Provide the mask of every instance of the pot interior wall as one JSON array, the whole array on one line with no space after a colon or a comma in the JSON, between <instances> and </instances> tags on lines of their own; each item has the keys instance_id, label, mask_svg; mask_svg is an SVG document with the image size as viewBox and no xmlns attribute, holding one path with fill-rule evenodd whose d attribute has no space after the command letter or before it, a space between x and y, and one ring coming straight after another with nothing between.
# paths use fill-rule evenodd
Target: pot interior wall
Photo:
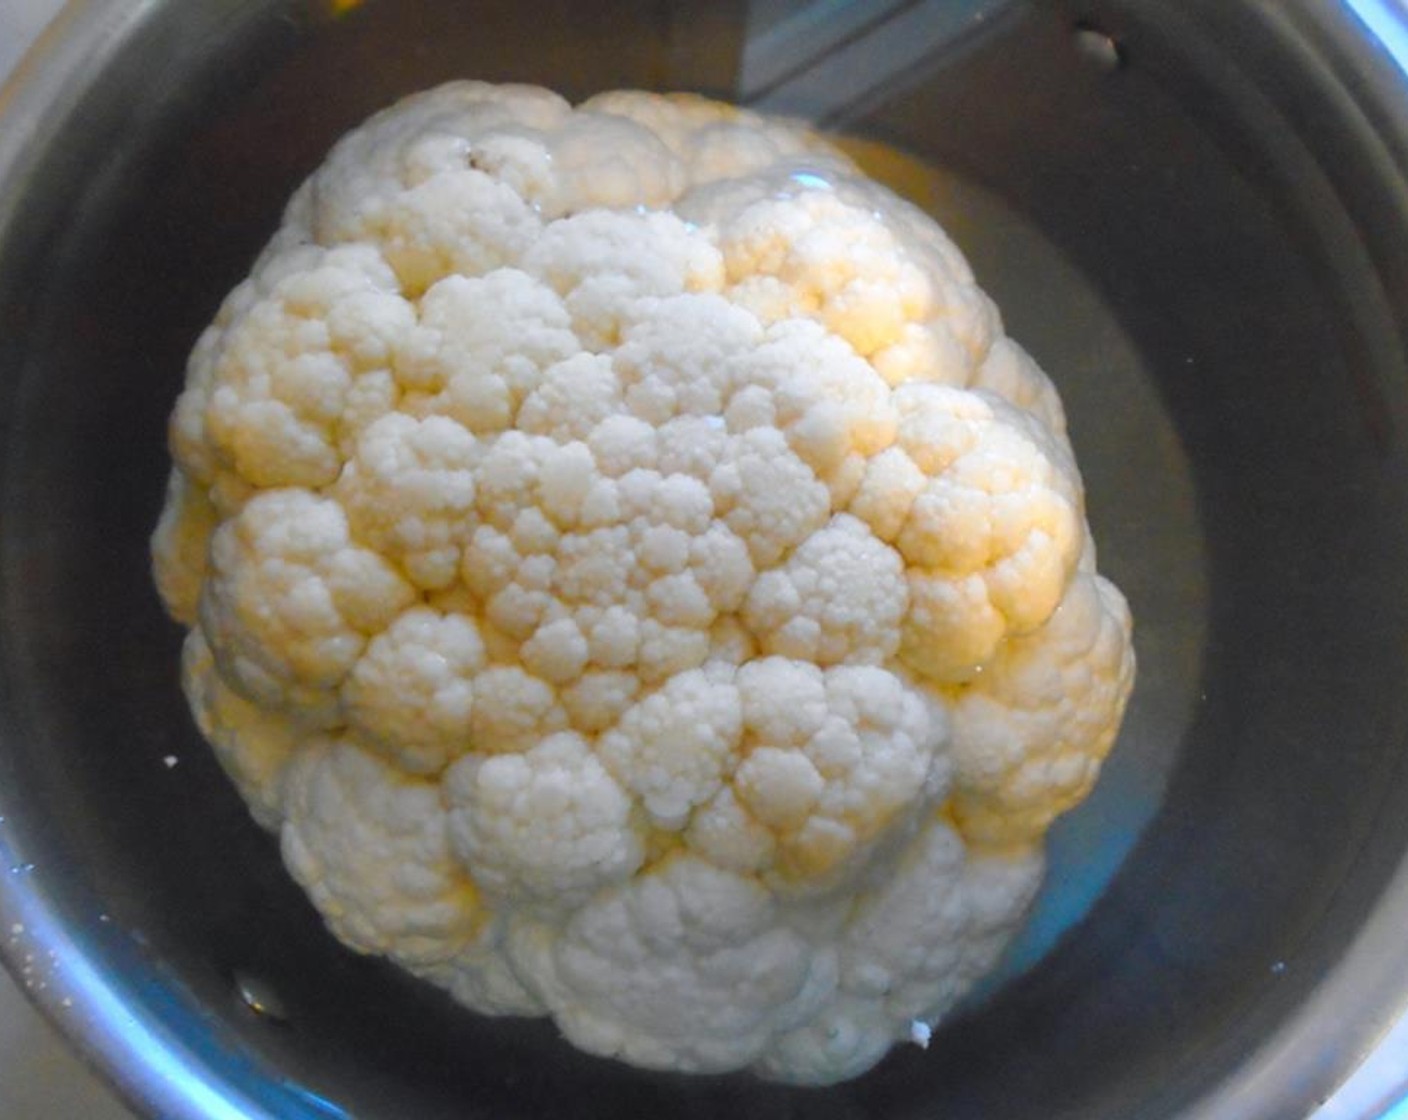
<instances>
[{"instance_id":1,"label":"pot interior wall","mask_svg":"<svg viewBox=\"0 0 1408 1120\"><path fill-rule=\"evenodd\" d=\"M574 1053L547 1024L478 1020L387 966L337 948L198 740L176 685L179 632L163 618L148 579L146 546L165 478L164 424L193 340L275 226L284 200L342 131L403 93L457 76L543 82L573 97L623 85L735 94L747 20L731 5L623 0L615 5L434 0L241 4L153 4L131 23L82 102L54 125L53 148L17 196L14 220L0 231L0 528L0 785L6 842L67 917L88 957L210 1063L289 1116L612 1116L979 1117L1171 1115L1200 1096L1299 1006L1340 953L1404 852L1408 656L1408 480L1401 331L1408 298L1381 263L1408 250L1401 202L1379 204L1388 187L1339 153L1371 141L1333 105L1303 128L1281 117L1273 92L1294 82L1291 47L1259 39L1261 85L1242 75L1253 20L1217 3L986 4L982 22L828 117L834 126L899 148L942 172L915 180L1004 310L1009 331L1037 355L1061 387L1084 472L1103 567L1132 599L1142 675L1124 735L1095 798L1054 836L1051 883L1004 977L938 1034L930 1051L900 1051L862 1080L822 1093L738 1078L689 1079L642 1074ZM237 976L260 978L280 994L287 1021L255 1017L234 995ZM1089 27L1115 32L1125 54L1114 69Z\"/></svg>"}]
</instances>

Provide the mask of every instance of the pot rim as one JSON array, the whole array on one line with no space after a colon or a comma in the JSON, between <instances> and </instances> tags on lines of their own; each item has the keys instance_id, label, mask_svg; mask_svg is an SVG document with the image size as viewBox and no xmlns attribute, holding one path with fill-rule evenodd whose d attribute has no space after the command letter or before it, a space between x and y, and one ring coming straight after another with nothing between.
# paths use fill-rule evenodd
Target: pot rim
<instances>
[{"instance_id":1,"label":"pot rim","mask_svg":"<svg viewBox=\"0 0 1408 1120\"><path fill-rule=\"evenodd\" d=\"M6 822L21 800L11 783L0 780L0 872L0 920L0 959L22 991L83 1059L139 1113L179 1120L277 1120L277 1114L185 1041L114 972L104 968L66 925L62 907L40 872L30 873L23 841ZM1365 1060L1394 1025L1408 1014L1408 953L1404 953L1402 931L1408 927L1408 861L1399 866L1345 952L1303 1002L1224 1082L1188 1106L1182 1115L1201 1120L1252 1120L1304 1114L1308 1104L1318 1105ZM0 89L0 240L15 218L20 186L38 163L55 130L81 100L84 74L99 71L160 0L68 0ZM1340 56L1368 64L1367 78L1350 94L1358 101L1374 96L1375 119L1397 125L1392 161L1408 180L1408 11L1387 0L1322 0L1309 24ZM35 962L56 962L51 982L34 983ZM321 1115L343 1115L323 1102ZM1397 1091L1408 1086L1406 1070Z\"/></svg>"},{"instance_id":2,"label":"pot rim","mask_svg":"<svg viewBox=\"0 0 1408 1120\"><path fill-rule=\"evenodd\" d=\"M278 1114L215 1066L135 993L122 975L103 966L67 927L61 903L46 883L42 868L33 869L23 843L11 823L23 799L4 778L4 760L0 757L0 873L0 906L0 961L29 1001L65 1038L73 1051L139 1115L182 1120L280 1120ZM96 72L118 52L130 33L159 2L152 0L67 0L0 88L0 240L13 223L21 185L37 165L56 126L70 115L84 91L83 74ZM257 1072L246 1059L245 1082ZM330 1117L343 1115L324 1106L317 1111ZM49 976L37 981L36 964Z\"/></svg>"}]
</instances>

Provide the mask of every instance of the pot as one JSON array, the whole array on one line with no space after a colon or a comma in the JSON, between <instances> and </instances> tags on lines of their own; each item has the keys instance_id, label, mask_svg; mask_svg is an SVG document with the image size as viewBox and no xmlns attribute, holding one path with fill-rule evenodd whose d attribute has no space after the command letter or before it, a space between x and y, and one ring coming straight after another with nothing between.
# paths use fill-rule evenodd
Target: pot
<instances>
[{"instance_id":1,"label":"pot","mask_svg":"<svg viewBox=\"0 0 1408 1120\"><path fill-rule=\"evenodd\" d=\"M140 1112L174 1118L752 1116L861 1120L904 1117L1275 1118L1309 1115L1408 1007L1408 365L1408 15L1385 0L878 0L874 3L433 0L93 0L70 7L0 101L0 787L0 945L16 978ZM179 631L164 619L149 580L146 541L162 499L165 423L193 340L277 224L282 204L340 133L402 94L459 76L544 83L575 99L611 87L687 88L809 118L859 139L857 157L941 217L1066 401L1103 567L1130 596L1142 672L1122 735L1094 797L1053 831L1047 887L1000 973L937 1031L928 1051L906 1047L860 1080L827 1090L644 1073L573 1052L547 1023L478 1019L379 960L357 957L332 941L197 737L177 685Z\"/></svg>"}]
</instances>

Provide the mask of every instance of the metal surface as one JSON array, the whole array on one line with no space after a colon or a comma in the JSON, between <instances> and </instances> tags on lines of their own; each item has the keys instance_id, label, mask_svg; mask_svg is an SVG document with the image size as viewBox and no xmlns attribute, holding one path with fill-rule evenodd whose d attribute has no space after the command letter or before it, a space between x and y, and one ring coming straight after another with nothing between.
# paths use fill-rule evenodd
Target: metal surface
<instances>
[{"instance_id":1,"label":"metal surface","mask_svg":"<svg viewBox=\"0 0 1408 1120\"><path fill-rule=\"evenodd\" d=\"M131 1120L131 1115L70 1048L68 1041L33 1009L8 974L0 970L0 1116L10 1120L43 1120L47 1118L84 1116L85 1120ZM58 0L10 0L0 7L0 84L7 78L12 68L60 6ZM34 987L48 982L51 962L25 958L32 951L20 945L20 936L12 927L0 930L0 939L15 939L11 952L21 983ZM43 964L42 974L36 974L36 965Z\"/></svg>"},{"instance_id":2,"label":"metal surface","mask_svg":"<svg viewBox=\"0 0 1408 1120\"><path fill-rule=\"evenodd\" d=\"M190 342L275 224L282 201L340 131L400 94L455 75L542 81L575 96L613 85L692 87L731 96L745 55L741 4L463 4L454 0L93 2L74 9L0 112L0 724L0 920L57 963L40 1001L153 1116L192 1117L721 1115L825 1117L1283 1117L1309 1114L1408 1004L1408 751L1408 383L1403 356L1408 307L1408 104L1401 74L1345 6L1312 0L982 4L985 25L865 85L860 101L816 106L850 131L903 148L920 160L876 163L948 223L1009 322L1060 384L1087 479L1102 563L1131 594L1143 673L1123 739L1092 803L1057 830L1048 889L1003 978L920 1051L899 1053L861 1081L819 1094L726 1077L695 1080L638 1074L570 1052L546 1025L476 1020L386 967L335 947L195 738L175 684L177 632L162 619L146 575L145 538L161 499L163 425Z\"/></svg>"}]
</instances>

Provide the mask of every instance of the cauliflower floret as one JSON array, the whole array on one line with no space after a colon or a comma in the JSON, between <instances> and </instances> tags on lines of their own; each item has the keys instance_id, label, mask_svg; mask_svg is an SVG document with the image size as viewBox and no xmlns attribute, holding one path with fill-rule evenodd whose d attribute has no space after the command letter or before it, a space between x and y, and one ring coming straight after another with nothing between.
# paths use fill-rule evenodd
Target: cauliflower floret
<instances>
[{"instance_id":1,"label":"cauliflower floret","mask_svg":"<svg viewBox=\"0 0 1408 1120\"><path fill-rule=\"evenodd\" d=\"M791 319L772 325L765 334L763 344L739 360L735 376L736 390L729 400L726 415L729 431L742 432L752 428L777 428L784 433L790 448L829 489L833 506L844 507L859 484L871 458L891 445L897 434L898 419L891 405L891 391L872 366L858 357L845 342L808 320Z\"/></svg>"},{"instance_id":2,"label":"cauliflower floret","mask_svg":"<svg viewBox=\"0 0 1408 1120\"><path fill-rule=\"evenodd\" d=\"M679 828L693 808L708 799L719 787L735 755L742 730L742 714L739 690L730 679L718 680L708 673L695 670L677 674L663 687L624 713L615 727L600 737L598 750L603 760L641 800L644 808L659 826Z\"/></svg>"},{"instance_id":3,"label":"cauliflower floret","mask_svg":"<svg viewBox=\"0 0 1408 1120\"><path fill-rule=\"evenodd\" d=\"M666 206L680 193L687 181L684 166L652 130L616 113L595 111L585 103L553 137L551 151L558 174L560 197L572 197L571 209L589 209L641 205L653 208Z\"/></svg>"},{"instance_id":4,"label":"cauliflower floret","mask_svg":"<svg viewBox=\"0 0 1408 1120\"><path fill-rule=\"evenodd\" d=\"M384 557L352 543L345 512L338 503L303 490L269 490L252 497L236 517L222 523L210 540L210 573L200 600L201 627L231 681L256 702L296 713L312 723L337 719L335 691L355 663L370 636L380 633L415 597L411 587Z\"/></svg>"},{"instance_id":5,"label":"cauliflower floret","mask_svg":"<svg viewBox=\"0 0 1408 1120\"><path fill-rule=\"evenodd\" d=\"M687 168L686 181L690 187L721 180L736 181L769 169L785 159L803 157L809 153L828 154L832 150L806 129L789 121L767 119L743 109L690 94L661 95L636 91L613 91L590 98L581 108L600 114L629 119L652 133Z\"/></svg>"},{"instance_id":6,"label":"cauliflower floret","mask_svg":"<svg viewBox=\"0 0 1408 1120\"><path fill-rule=\"evenodd\" d=\"M498 433L512 426L525 396L540 383L545 370L580 352L580 343L570 329L570 319L561 301L552 291L519 270L502 269L480 276L448 276L432 287L420 301L418 324L401 338L394 355L395 380L405 393L400 408L414 416L443 415L478 435Z\"/></svg>"},{"instance_id":7,"label":"cauliflower floret","mask_svg":"<svg viewBox=\"0 0 1408 1120\"><path fill-rule=\"evenodd\" d=\"M602 886L628 878L640 865L645 853L630 820L631 801L581 735L565 731L548 737L527 752L483 758L475 754L456 765L445 781L453 843L465 864L474 867L481 890L512 905L530 902L553 911L572 911Z\"/></svg>"},{"instance_id":8,"label":"cauliflower floret","mask_svg":"<svg viewBox=\"0 0 1408 1120\"><path fill-rule=\"evenodd\" d=\"M934 292L923 270L914 265L888 225L871 210L848 204L829 191L808 191L789 198L772 198L757 202L724 227L723 249L731 296L766 322L798 317L813 317L862 356L867 357L899 341L904 324L932 317Z\"/></svg>"},{"instance_id":9,"label":"cauliflower floret","mask_svg":"<svg viewBox=\"0 0 1408 1120\"><path fill-rule=\"evenodd\" d=\"M328 250L301 247L289 253L292 260L271 260L254 288L263 297L252 301L245 292L236 292L224 331L194 353L186 389L175 408L171 428L172 454L194 480L205 486L220 513L227 516L255 489L325 486L338 478L348 445L366 421L393 404L385 371L390 358L389 345L415 318L382 254L362 244Z\"/></svg>"},{"instance_id":10,"label":"cauliflower floret","mask_svg":"<svg viewBox=\"0 0 1408 1120\"><path fill-rule=\"evenodd\" d=\"M609 92L575 108L547 90L460 81L409 99L348 134L289 203L282 227L195 345L169 428L174 470L152 544L155 582L172 616L187 628L182 679L198 727L332 930L357 951L383 954L485 1014L550 1014L578 1046L649 1067L709 1071L750 1067L769 1077L819 1084L862 1073L898 1041L920 1037L998 961L1040 882L1043 831L1086 793L1116 732L1134 675L1128 609L1099 574L1056 389L1014 341L948 236L805 128L691 96Z\"/></svg>"},{"instance_id":11,"label":"cauliflower floret","mask_svg":"<svg viewBox=\"0 0 1408 1120\"><path fill-rule=\"evenodd\" d=\"M339 140L307 185L310 195L307 206L285 216L308 238L324 245L359 239L366 213L386 206L404 192L443 173L453 173L471 165L486 142L503 135L544 137L570 117L571 106L556 94L536 87L461 81L423 91L378 114Z\"/></svg>"},{"instance_id":12,"label":"cauliflower floret","mask_svg":"<svg viewBox=\"0 0 1408 1120\"><path fill-rule=\"evenodd\" d=\"M784 436L777 429L752 428L730 442L729 451L709 479L710 494L725 524L747 542L753 562L758 567L773 567L790 551L823 526L831 512L830 494L803 461L788 452Z\"/></svg>"},{"instance_id":13,"label":"cauliflower floret","mask_svg":"<svg viewBox=\"0 0 1408 1120\"><path fill-rule=\"evenodd\" d=\"M985 359L968 386L993 393L1036 417L1052 435L1065 443L1066 421L1064 409L1054 386L1029 354L1014 340L1004 337L995 340Z\"/></svg>"},{"instance_id":14,"label":"cauliflower floret","mask_svg":"<svg viewBox=\"0 0 1408 1120\"><path fill-rule=\"evenodd\" d=\"M361 543L397 561L417 587L433 591L448 587L457 577L461 551L474 526L474 467L479 451L473 436L455 421L435 415L422 420L392 412L371 423L361 435L333 490L347 514L351 534Z\"/></svg>"},{"instance_id":15,"label":"cauliflower floret","mask_svg":"<svg viewBox=\"0 0 1408 1120\"><path fill-rule=\"evenodd\" d=\"M410 777L350 743L320 739L304 748L290 765L286 781L282 850L287 866L339 937L358 951L384 954L413 968L451 960L473 940L485 918L474 883L462 872L451 850L449 828L438 785Z\"/></svg>"},{"instance_id":16,"label":"cauliflower floret","mask_svg":"<svg viewBox=\"0 0 1408 1120\"><path fill-rule=\"evenodd\" d=\"M957 782L954 811L967 837L983 845L1027 844L1039 840L1055 817L1081 801L1093 785L1119 725L1132 683L1134 661L1130 642L1131 618L1121 593L1104 578L1079 573L1059 607L1039 630L1011 641L983 677L961 693L953 707L953 753Z\"/></svg>"},{"instance_id":17,"label":"cauliflower floret","mask_svg":"<svg viewBox=\"0 0 1408 1120\"><path fill-rule=\"evenodd\" d=\"M1056 438L1028 415L981 393L911 382L894 393L900 420L897 448L926 480L913 492L904 484L899 497L908 505L893 542L907 562L911 601L899 657L914 671L943 684L971 679L1011 635L1026 633L1047 619L1061 600L1074 573L1084 542L1081 490L1074 465ZM894 526L887 505L895 500L884 473L873 486L864 479L850 510L863 519Z\"/></svg>"},{"instance_id":18,"label":"cauliflower floret","mask_svg":"<svg viewBox=\"0 0 1408 1120\"><path fill-rule=\"evenodd\" d=\"M526 988L512 966L505 943L505 931L508 924L501 916L495 915L487 919L477 939L465 945L449 960L407 966L417 975L445 989L461 1003L486 1015L540 1016L548 1014L548 1009L538 997Z\"/></svg>"},{"instance_id":19,"label":"cauliflower floret","mask_svg":"<svg viewBox=\"0 0 1408 1120\"><path fill-rule=\"evenodd\" d=\"M784 566L762 573L748 594L743 617L759 638L763 651L822 666L843 663L884 664L896 654L906 602L903 558L854 518L842 513L823 529L808 537L792 554Z\"/></svg>"},{"instance_id":20,"label":"cauliflower floret","mask_svg":"<svg viewBox=\"0 0 1408 1120\"><path fill-rule=\"evenodd\" d=\"M948 765L940 750L949 730L942 710L885 669L846 665L825 671L782 657L752 661L737 674L745 717L744 756L732 778L733 794L738 804L774 834L773 866L762 875L779 890L824 890L861 864L873 844L893 831L905 813L939 801L947 784Z\"/></svg>"},{"instance_id":21,"label":"cauliflower floret","mask_svg":"<svg viewBox=\"0 0 1408 1120\"><path fill-rule=\"evenodd\" d=\"M384 751L404 769L417 774L436 774L468 747L468 733L473 721L475 680L487 664L483 643L474 621L458 613L444 614L419 606L403 613L384 631L372 639L342 685L341 696L348 725L365 742Z\"/></svg>"},{"instance_id":22,"label":"cauliflower floret","mask_svg":"<svg viewBox=\"0 0 1408 1120\"><path fill-rule=\"evenodd\" d=\"M257 822L275 832L283 820L283 775L287 765L311 734L285 715L248 702L231 688L216 669L214 659L202 632L196 628L188 633L182 652L182 686L199 729L213 748L217 759L236 786Z\"/></svg>"},{"instance_id":23,"label":"cauliflower floret","mask_svg":"<svg viewBox=\"0 0 1408 1120\"><path fill-rule=\"evenodd\" d=\"M514 964L543 999L568 1037L583 1049L647 1066L702 1071L725 1070L750 1063L765 1049L780 1024L803 1018L826 989L809 983L812 954L804 936L779 922L776 903L759 883L688 856L681 856L609 891L576 912L562 929L539 926L523 929L511 945Z\"/></svg>"},{"instance_id":24,"label":"cauliflower floret","mask_svg":"<svg viewBox=\"0 0 1408 1120\"><path fill-rule=\"evenodd\" d=\"M552 734L569 727L569 717L559 695L548 683L516 666L492 664L475 678L477 701L472 710L468 739L465 745L485 754L525 751Z\"/></svg>"},{"instance_id":25,"label":"cauliflower floret","mask_svg":"<svg viewBox=\"0 0 1408 1120\"><path fill-rule=\"evenodd\" d=\"M746 538L713 521L714 501L705 483L688 475L635 467L614 478L600 468L614 469L609 441L597 438L607 419L584 442L559 443L550 438L509 433L492 447L481 463L478 510L481 523L465 550L461 574L467 587L483 604L487 621L518 645L519 658L533 674L567 688L592 670L632 670L652 684L702 664L709 654L709 629L721 614L737 609L754 574ZM654 436L637 461L658 462ZM735 501L731 512L746 510L745 501Z\"/></svg>"},{"instance_id":26,"label":"cauliflower floret","mask_svg":"<svg viewBox=\"0 0 1408 1120\"><path fill-rule=\"evenodd\" d=\"M929 821L899 858L887 881L859 896L838 940L837 990L826 1006L797 1029L780 1034L759 1063L760 1070L795 1082L824 1083L845 1079L866 1070L917 1023L929 1026L936 1008L951 1006L978 979L991 969L1040 884L1043 862L1038 849L1019 850L1000 856L967 857L962 837L940 819Z\"/></svg>"},{"instance_id":27,"label":"cauliflower floret","mask_svg":"<svg viewBox=\"0 0 1408 1120\"><path fill-rule=\"evenodd\" d=\"M598 350L616 345L626 329L651 311L653 299L688 292L715 292L722 286L723 268L719 251L709 240L698 237L692 227L667 211L624 212L617 210L588 210L552 223L522 259L523 270L547 284L562 297L574 327L586 348Z\"/></svg>"},{"instance_id":28,"label":"cauliflower floret","mask_svg":"<svg viewBox=\"0 0 1408 1120\"><path fill-rule=\"evenodd\" d=\"M186 626L195 625L201 591L208 574L208 553L211 535L219 523L219 517L205 489L192 481L179 466L170 473L166 498L152 544L154 578L160 595L174 619Z\"/></svg>"}]
</instances>

